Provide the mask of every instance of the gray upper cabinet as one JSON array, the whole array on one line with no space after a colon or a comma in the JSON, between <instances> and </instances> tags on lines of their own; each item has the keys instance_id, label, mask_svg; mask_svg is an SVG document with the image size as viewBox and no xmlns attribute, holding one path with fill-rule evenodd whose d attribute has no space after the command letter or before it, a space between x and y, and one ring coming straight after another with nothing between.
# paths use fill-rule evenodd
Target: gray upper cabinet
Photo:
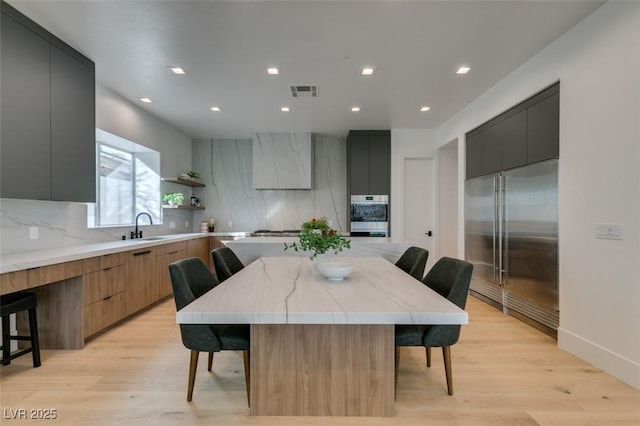
<instances>
[{"instance_id":1,"label":"gray upper cabinet","mask_svg":"<svg viewBox=\"0 0 640 426\"><path fill-rule=\"evenodd\" d=\"M466 134L466 178L468 179L559 157L559 83L557 83Z\"/></svg>"},{"instance_id":2,"label":"gray upper cabinet","mask_svg":"<svg viewBox=\"0 0 640 426\"><path fill-rule=\"evenodd\" d=\"M87 202L95 202L96 174L95 165L95 85L93 69L58 48L51 46L51 104L55 106L51 112L51 166L52 200Z\"/></svg>"},{"instance_id":3,"label":"gray upper cabinet","mask_svg":"<svg viewBox=\"0 0 640 426\"><path fill-rule=\"evenodd\" d=\"M348 193L352 195L390 195L390 149L390 131L350 131L348 138Z\"/></svg>"},{"instance_id":4,"label":"gray upper cabinet","mask_svg":"<svg viewBox=\"0 0 640 426\"><path fill-rule=\"evenodd\" d=\"M555 92L529 108L527 111L527 119L528 123L527 132L527 137L529 142L527 154L530 162L535 162L559 156L559 93Z\"/></svg>"},{"instance_id":5,"label":"gray upper cabinet","mask_svg":"<svg viewBox=\"0 0 640 426\"><path fill-rule=\"evenodd\" d=\"M1 17L1 123L1 179L1 198L26 198L44 200L51 200L50 173L50 107L49 98L50 86L49 63L49 43L2 12Z\"/></svg>"},{"instance_id":6,"label":"gray upper cabinet","mask_svg":"<svg viewBox=\"0 0 640 426\"><path fill-rule=\"evenodd\" d=\"M1 77L1 162L0 197L5 198L90 202L95 202L95 82L94 63L39 26L7 4L2 2Z\"/></svg>"}]
</instances>

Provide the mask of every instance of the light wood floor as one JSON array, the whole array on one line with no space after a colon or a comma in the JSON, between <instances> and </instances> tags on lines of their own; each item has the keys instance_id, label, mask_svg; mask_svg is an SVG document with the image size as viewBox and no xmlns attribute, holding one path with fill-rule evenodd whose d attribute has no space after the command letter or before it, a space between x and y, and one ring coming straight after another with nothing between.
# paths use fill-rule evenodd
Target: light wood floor
<instances>
[{"instance_id":1,"label":"light wood floor","mask_svg":"<svg viewBox=\"0 0 640 426\"><path fill-rule=\"evenodd\" d=\"M182 345L175 319L175 305L169 300L92 341L81 351L42 351L42 368L32 369L30 356L22 356L0 370L2 425L25 425L32 421L8 419L14 409L56 409L56 420L40 420L37 424L83 425L121 424L126 425L200 424L221 425L485 425L640 425L640 392L630 387L558 348L553 339L471 297L467 306L470 316L470 325L464 326L460 342L452 348L454 395L448 397L440 350L435 350L431 369L426 369L423 350L411 347L402 351L395 418L250 418L248 414L241 354L233 352L217 353L212 374L206 371L206 356L201 356L192 404L185 402L189 353Z\"/></svg>"}]
</instances>

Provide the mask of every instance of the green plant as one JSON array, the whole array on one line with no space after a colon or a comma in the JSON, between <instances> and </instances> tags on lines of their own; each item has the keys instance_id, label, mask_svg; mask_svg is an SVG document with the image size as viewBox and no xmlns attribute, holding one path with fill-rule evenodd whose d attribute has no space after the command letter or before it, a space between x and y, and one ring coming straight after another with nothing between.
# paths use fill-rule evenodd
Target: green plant
<instances>
[{"instance_id":1,"label":"green plant","mask_svg":"<svg viewBox=\"0 0 640 426\"><path fill-rule=\"evenodd\" d=\"M296 251L311 251L310 259L314 259L317 255L326 253L327 251L331 250L336 254L350 248L351 240L343 237L337 232L329 227L326 216L319 219L314 218L310 221L303 223L301 229L299 237L299 242L294 242L290 244L284 243L285 247L285 251L290 248Z\"/></svg>"},{"instance_id":2,"label":"green plant","mask_svg":"<svg viewBox=\"0 0 640 426\"><path fill-rule=\"evenodd\" d=\"M200 178L200 174L198 172L192 171L190 171L186 174L190 177L194 179L198 179Z\"/></svg>"},{"instance_id":3,"label":"green plant","mask_svg":"<svg viewBox=\"0 0 640 426\"><path fill-rule=\"evenodd\" d=\"M166 204L177 205L183 204L182 203L184 199L184 195L181 193L168 193L163 196L162 202Z\"/></svg>"}]
</instances>

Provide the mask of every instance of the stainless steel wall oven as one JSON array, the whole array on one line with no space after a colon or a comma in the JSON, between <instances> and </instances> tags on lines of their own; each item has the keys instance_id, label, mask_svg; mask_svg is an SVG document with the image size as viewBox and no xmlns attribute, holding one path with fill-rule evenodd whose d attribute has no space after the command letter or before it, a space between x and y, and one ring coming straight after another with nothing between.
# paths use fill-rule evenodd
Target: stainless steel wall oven
<instances>
[{"instance_id":1,"label":"stainless steel wall oven","mask_svg":"<svg viewBox=\"0 0 640 426\"><path fill-rule=\"evenodd\" d=\"M351 236L374 236L387 237L389 234L389 208L388 203L389 199L389 195L352 195L350 205L350 232Z\"/></svg>"}]
</instances>

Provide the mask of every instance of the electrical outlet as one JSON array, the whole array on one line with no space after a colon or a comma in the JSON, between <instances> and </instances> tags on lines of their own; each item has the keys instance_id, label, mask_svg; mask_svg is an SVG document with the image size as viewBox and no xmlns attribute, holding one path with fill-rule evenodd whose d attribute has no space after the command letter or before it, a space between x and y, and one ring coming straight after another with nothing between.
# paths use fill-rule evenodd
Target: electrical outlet
<instances>
[{"instance_id":1,"label":"electrical outlet","mask_svg":"<svg viewBox=\"0 0 640 426\"><path fill-rule=\"evenodd\" d=\"M39 239L39 228L36 226L33 226L29 227L29 237L31 240L35 240Z\"/></svg>"},{"instance_id":2,"label":"electrical outlet","mask_svg":"<svg viewBox=\"0 0 640 426\"><path fill-rule=\"evenodd\" d=\"M189 221L187 221L189 220L185 221L185 228L188 228L189 226Z\"/></svg>"},{"instance_id":3,"label":"electrical outlet","mask_svg":"<svg viewBox=\"0 0 640 426\"><path fill-rule=\"evenodd\" d=\"M232 229L233 225L233 223L230 219L228 222L228 228L231 229Z\"/></svg>"},{"instance_id":4,"label":"electrical outlet","mask_svg":"<svg viewBox=\"0 0 640 426\"><path fill-rule=\"evenodd\" d=\"M595 223L595 237L601 239L613 239L622 240L622 224L600 223Z\"/></svg>"},{"instance_id":5,"label":"electrical outlet","mask_svg":"<svg viewBox=\"0 0 640 426\"><path fill-rule=\"evenodd\" d=\"M175 225L176 226L174 221L170 221L169 226L170 229L175 229Z\"/></svg>"}]
</instances>

